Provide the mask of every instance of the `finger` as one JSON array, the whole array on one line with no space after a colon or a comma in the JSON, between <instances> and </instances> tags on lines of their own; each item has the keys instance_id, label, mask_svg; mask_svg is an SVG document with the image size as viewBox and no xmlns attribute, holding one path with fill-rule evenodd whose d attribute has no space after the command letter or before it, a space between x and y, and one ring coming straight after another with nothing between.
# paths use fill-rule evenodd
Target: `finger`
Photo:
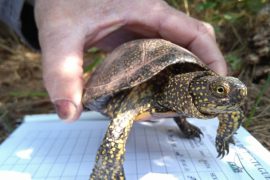
<instances>
[{"instance_id":1,"label":"finger","mask_svg":"<svg viewBox=\"0 0 270 180\"><path fill-rule=\"evenodd\" d=\"M82 43L84 39L77 34L81 33L75 33L59 31L56 31L52 33L45 32L45 33L40 32L39 36L42 52L43 75L45 86L49 94L51 100L54 104L57 112L60 118L68 120L73 120L78 118L82 110L81 99L83 86L82 73L83 75L82 64L83 62L82 57L83 47Z\"/></svg>"},{"instance_id":2,"label":"finger","mask_svg":"<svg viewBox=\"0 0 270 180\"><path fill-rule=\"evenodd\" d=\"M153 4L151 7L152 11L146 10L148 11L143 10L146 8L137 8L142 11L136 11L131 14L130 19L130 26L138 33L159 37L159 36L187 48L195 54L206 64L213 70L222 75L226 75L227 71L226 63L222 54L219 49L215 40L215 34L213 29L211 25L197 20L193 18L188 16L183 13L172 8L166 5L157 3L157 5ZM140 14L144 14L144 16L138 16L138 12Z\"/></svg>"},{"instance_id":3,"label":"finger","mask_svg":"<svg viewBox=\"0 0 270 180\"><path fill-rule=\"evenodd\" d=\"M145 37L139 34L126 29L123 27L117 30L113 32L112 32L103 38L93 45L94 46L99 48L105 51L109 52L113 50L113 49L126 42L136 39L137 39Z\"/></svg>"},{"instance_id":4,"label":"finger","mask_svg":"<svg viewBox=\"0 0 270 180\"><path fill-rule=\"evenodd\" d=\"M159 27L158 31L162 37L183 46L187 48L195 54L205 63L213 70L222 75L226 75L227 71L226 64L223 56L219 49L215 40L215 37L213 29L210 25L194 19L176 10L169 7L170 11L164 11L160 14L160 18L158 27Z\"/></svg>"}]
</instances>

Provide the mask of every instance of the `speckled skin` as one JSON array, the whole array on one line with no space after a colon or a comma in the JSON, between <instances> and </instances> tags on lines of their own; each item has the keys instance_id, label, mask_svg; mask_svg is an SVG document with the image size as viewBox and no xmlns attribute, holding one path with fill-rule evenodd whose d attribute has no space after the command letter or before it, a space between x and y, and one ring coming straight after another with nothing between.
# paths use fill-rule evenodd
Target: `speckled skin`
<instances>
[{"instance_id":1,"label":"speckled skin","mask_svg":"<svg viewBox=\"0 0 270 180\"><path fill-rule=\"evenodd\" d=\"M90 79L87 84L83 100L84 106L100 112L112 118L105 136L98 152L95 166L91 175L90 179L125 179L123 165L125 150L125 145L130 131L134 121L141 120L146 120L153 117L174 117L177 124L184 134L189 138L199 137L202 133L200 129L186 121L186 117L194 117L204 119L218 117L219 121L219 126L217 131L216 146L219 157L223 157L229 150L229 143L233 143L232 136L239 127L244 118L243 113L240 106L247 94L247 90L245 85L237 79L232 77L221 77L216 74L200 63L196 56L185 50L173 44L163 40L153 39L155 40L144 40L134 41L124 45L114 51ZM127 68L129 71L124 70L120 68Z\"/></svg>"}]
</instances>

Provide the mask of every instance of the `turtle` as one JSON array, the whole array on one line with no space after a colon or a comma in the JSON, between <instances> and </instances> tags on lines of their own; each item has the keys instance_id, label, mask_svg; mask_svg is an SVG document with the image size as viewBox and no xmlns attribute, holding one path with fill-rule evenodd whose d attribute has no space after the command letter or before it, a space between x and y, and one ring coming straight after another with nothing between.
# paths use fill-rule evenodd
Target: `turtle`
<instances>
[{"instance_id":1,"label":"turtle","mask_svg":"<svg viewBox=\"0 0 270 180\"><path fill-rule=\"evenodd\" d=\"M123 165L125 153L125 146L131 129L134 122L138 121L155 119L160 118L173 118L179 128L187 138L199 138L203 133L199 128L187 121L187 118L192 117L203 119L218 117L219 123L215 144L218 155L217 157L223 158L229 151L229 144L234 143L233 136L245 118L243 111L241 107L247 94L247 88L240 80L234 77L226 76L221 76L209 69L206 65L201 62L199 58L186 49L166 40L160 39L140 39L124 43L111 52L98 68L93 73L85 84L84 92L82 100L83 106L87 109L99 112L109 117L111 120L103 140L98 150L95 163L90 179L125 179Z\"/></svg>"}]
</instances>

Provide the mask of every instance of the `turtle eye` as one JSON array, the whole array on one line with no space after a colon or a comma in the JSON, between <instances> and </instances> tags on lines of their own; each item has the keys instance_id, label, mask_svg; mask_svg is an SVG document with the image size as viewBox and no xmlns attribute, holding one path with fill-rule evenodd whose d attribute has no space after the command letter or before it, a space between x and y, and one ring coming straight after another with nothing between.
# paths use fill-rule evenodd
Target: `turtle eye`
<instances>
[{"instance_id":1,"label":"turtle eye","mask_svg":"<svg viewBox=\"0 0 270 180\"><path fill-rule=\"evenodd\" d=\"M229 87L227 87L227 86L223 84L224 85L218 85L214 86L213 91L214 94L218 97L224 97L228 95L229 91Z\"/></svg>"},{"instance_id":2,"label":"turtle eye","mask_svg":"<svg viewBox=\"0 0 270 180\"><path fill-rule=\"evenodd\" d=\"M217 94L221 94L219 95L225 94L225 88L222 86L218 86L216 89Z\"/></svg>"}]
</instances>

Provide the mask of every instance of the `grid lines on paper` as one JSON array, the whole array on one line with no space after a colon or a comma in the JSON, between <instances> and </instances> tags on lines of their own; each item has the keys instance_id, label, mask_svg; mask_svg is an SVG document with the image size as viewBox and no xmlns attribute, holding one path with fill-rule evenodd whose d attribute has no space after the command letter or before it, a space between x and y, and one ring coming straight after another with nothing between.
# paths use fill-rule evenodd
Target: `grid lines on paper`
<instances>
[{"instance_id":1,"label":"grid lines on paper","mask_svg":"<svg viewBox=\"0 0 270 180\"><path fill-rule=\"evenodd\" d=\"M108 125L108 121L96 122L78 122L71 124L59 123L33 123L22 125L13 135L8 143L0 146L0 171L15 171L22 174L30 175L33 180L38 180L43 179L47 180L58 179L88 179L93 167L96 153L104 135ZM126 159L124 164L125 174L128 180L132 180L149 177L156 174L165 178L171 177L177 179L188 179L192 178L201 179L215 175L220 179L227 179L212 154L212 150L207 148L210 144L206 138L201 141L185 139L176 125L173 121L165 121L156 123L135 123L127 143ZM15 139L11 145L12 138Z\"/></svg>"},{"instance_id":2,"label":"grid lines on paper","mask_svg":"<svg viewBox=\"0 0 270 180\"><path fill-rule=\"evenodd\" d=\"M43 128L35 127L33 131L28 129L27 134L25 131L17 135L22 136L21 141L17 141L20 146L13 144L16 148L10 149L10 154L1 154L1 157L8 156L6 160L1 161L0 168L2 170L19 172L23 174L30 174L32 179L83 179L88 178L91 171L97 148L98 147L105 130L107 123L103 125L101 129L90 131L94 128L88 128L78 129L79 127L72 128L66 125L58 123L57 126L50 124L55 127L44 126ZM52 129L51 131L47 129Z\"/></svg>"}]
</instances>

